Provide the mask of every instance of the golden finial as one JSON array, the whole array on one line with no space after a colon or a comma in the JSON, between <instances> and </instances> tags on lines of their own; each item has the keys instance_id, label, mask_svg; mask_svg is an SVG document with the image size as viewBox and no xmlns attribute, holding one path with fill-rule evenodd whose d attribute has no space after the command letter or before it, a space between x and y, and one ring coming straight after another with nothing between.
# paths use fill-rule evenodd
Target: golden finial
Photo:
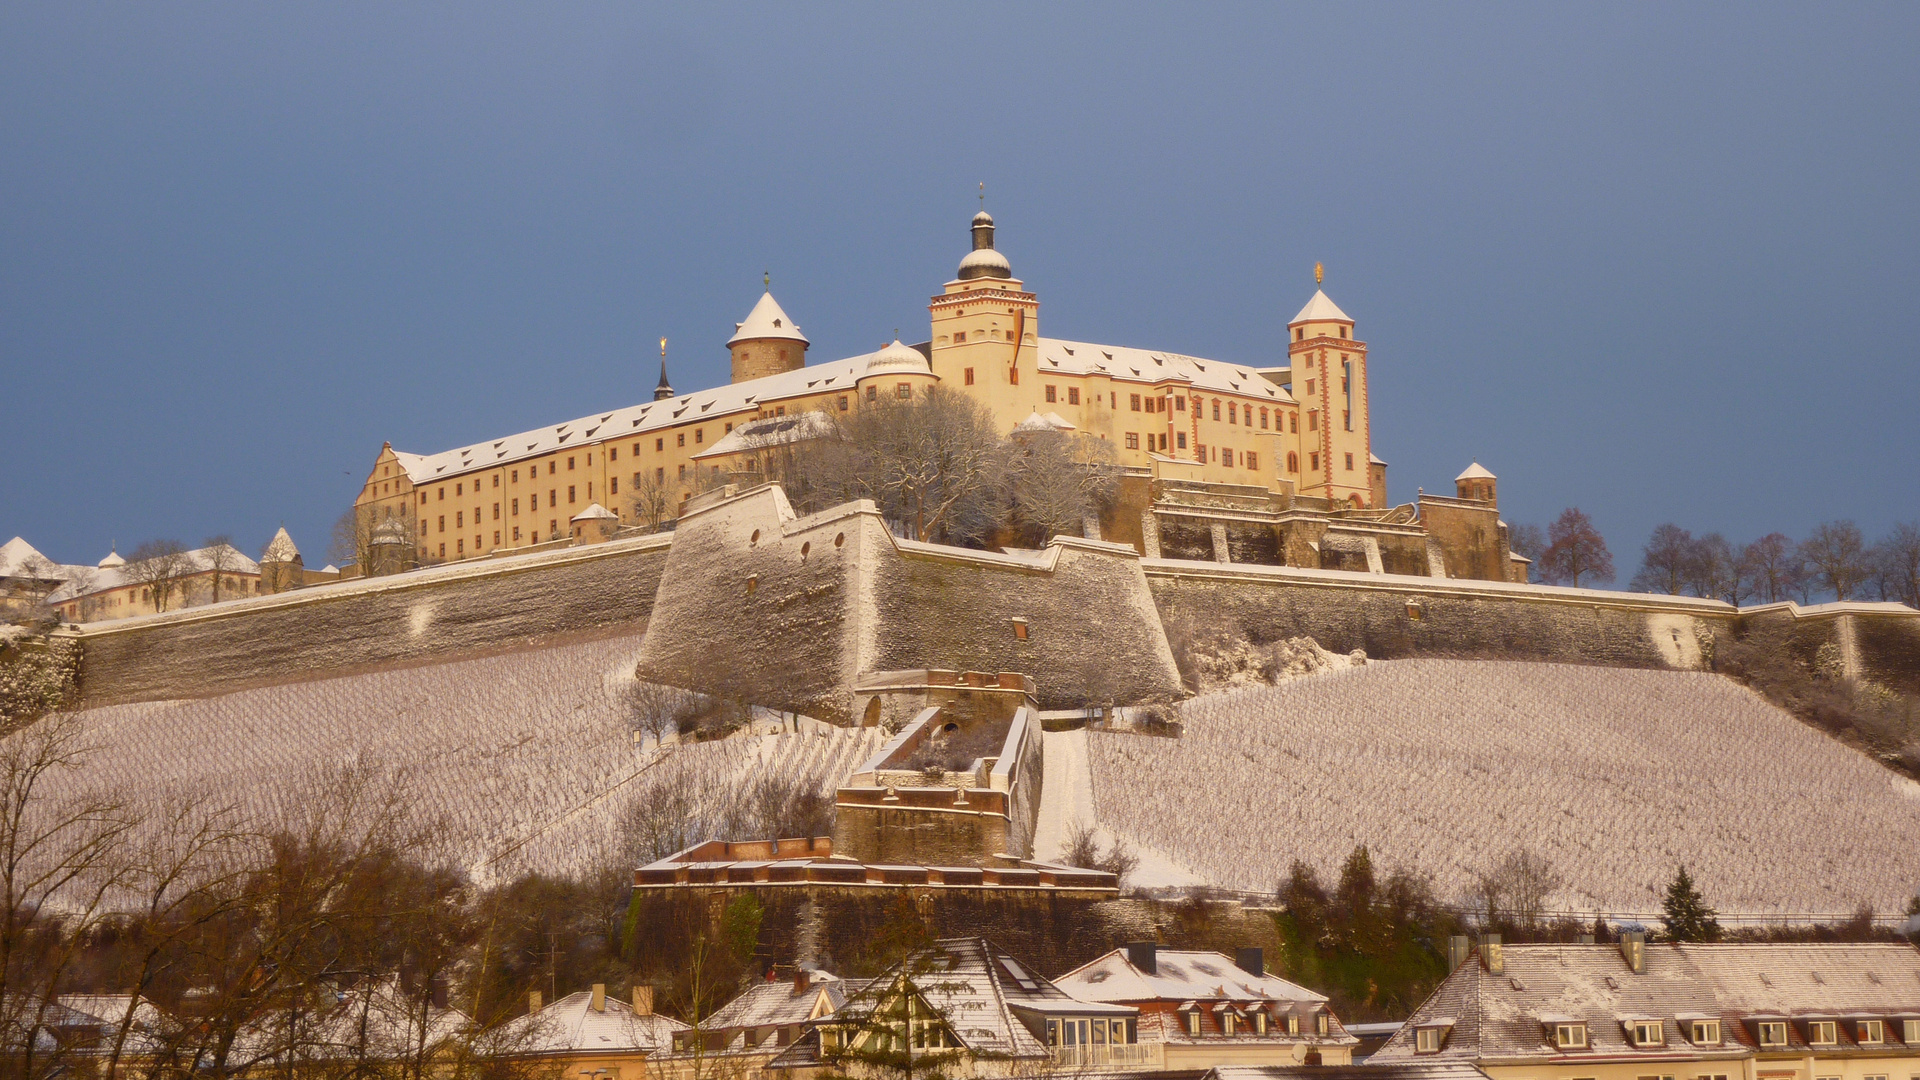
<instances>
[{"instance_id":1,"label":"golden finial","mask_svg":"<svg viewBox=\"0 0 1920 1080\"><path fill-rule=\"evenodd\" d=\"M1314 268L1314 274L1317 287L1324 282L1324 269L1322 264L1317 261Z\"/></svg>"},{"instance_id":2,"label":"golden finial","mask_svg":"<svg viewBox=\"0 0 1920 1080\"><path fill-rule=\"evenodd\" d=\"M984 182L979 182L979 198L982 210L984 213Z\"/></svg>"},{"instance_id":3,"label":"golden finial","mask_svg":"<svg viewBox=\"0 0 1920 1080\"><path fill-rule=\"evenodd\" d=\"M770 292L770 270L765 270L763 273L763 287Z\"/></svg>"},{"instance_id":4,"label":"golden finial","mask_svg":"<svg viewBox=\"0 0 1920 1080\"><path fill-rule=\"evenodd\" d=\"M667 338L663 336L660 340L660 347L662 359L664 360L666 356L667 344Z\"/></svg>"}]
</instances>

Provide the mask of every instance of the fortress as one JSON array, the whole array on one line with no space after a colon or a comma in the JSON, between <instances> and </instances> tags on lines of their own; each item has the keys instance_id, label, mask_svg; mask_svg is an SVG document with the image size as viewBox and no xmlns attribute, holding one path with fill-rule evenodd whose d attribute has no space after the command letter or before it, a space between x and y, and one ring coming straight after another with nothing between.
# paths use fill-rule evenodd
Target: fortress
<instances>
[{"instance_id":1,"label":"fortress","mask_svg":"<svg viewBox=\"0 0 1920 1080\"><path fill-rule=\"evenodd\" d=\"M1371 453L1368 353L1352 318L1317 289L1276 341L1260 343L1275 359L1269 366L1217 361L1176 353L1043 337L1038 302L995 246L995 221L983 211L971 222L972 248L929 304L928 340L819 364L807 364L808 338L768 292L727 339L733 379L728 386L678 395L668 381L664 355L654 400L429 456L382 448L356 500L364 573L375 574L526 549L618 530L639 520L631 500L646 489L678 518L692 495L752 472L752 434L797 427L808 415L845 413L871 401L913 398L935 387L969 394L987 407L1003 434L1041 426L1109 444L1124 473L1119 504L1085 527L1086 538L1123 542L1144 555L1501 581L1525 579L1525 562L1512 554L1498 515L1494 475L1475 464L1457 479L1457 497L1388 506L1385 463Z\"/></svg>"}]
</instances>

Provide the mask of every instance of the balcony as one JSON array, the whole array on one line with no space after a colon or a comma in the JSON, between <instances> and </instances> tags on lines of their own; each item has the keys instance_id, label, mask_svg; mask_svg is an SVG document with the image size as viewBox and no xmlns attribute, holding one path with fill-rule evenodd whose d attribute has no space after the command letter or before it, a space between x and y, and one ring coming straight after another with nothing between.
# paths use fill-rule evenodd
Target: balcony
<instances>
[{"instance_id":1,"label":"balcony","mask_svg":"<svg viewBox=\"0 0 1920 1080\"><path fill-rule=\"evenodd\" d=\"M1058 1067L1072 1068L1101 1067L1131 1069L1162 1069L1162 1043L1155 1043L1066 1045L1050 1047L1053 1064Z\"/></svg>"}]
</instances>

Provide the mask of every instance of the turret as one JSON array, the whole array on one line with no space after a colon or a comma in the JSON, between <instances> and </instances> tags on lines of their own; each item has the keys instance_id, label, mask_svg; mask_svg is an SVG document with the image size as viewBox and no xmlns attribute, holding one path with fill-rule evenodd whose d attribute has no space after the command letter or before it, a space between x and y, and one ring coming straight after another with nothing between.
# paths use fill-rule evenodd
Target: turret
<instances>
[{"instance_id":1,"label":"turret","mask_svg":"<svg viewBox=\"0 0 1920 1080\"><path fill-rule=\"evenodd\" d=\"M737 383L794 370L803 366L809 342L767 290L741 323L736 324L736 332L728 341L732 366L732 382Z\"/></svg>"},{"instance_id":2,"label":"turret","mask_svg":"<svg viewBox=\"0 0 1920 1080\"><path fill-rule=\"evenodd\" d=\"M1457 495L1460 499L1482 501L1497 508L1496 476L1482 466L1476 461L1455 478Z\"/></svg>"},{"instance_id":3,"label":"turret","mask_svg":"<svg viewBox=\"0 0 1920 1080\"><path fill-rule=\"evenodd\" d=\"M1379 504L1383 499L1372 478L1366 345L1354 337L1354 321L1319 288L1325 274L1322 266L1315 264L1316 291L1288 326L1288 350L1292 395L1300 403L1301 429L1299 433L1300 494L1328 499L1331 506L1356 508Z\"/></svg>"},{"instance_id":4,"label":"turret","mask_svg":"<svg viewBox=\"0 0 1920 1080\"><path fill-rule=\"evenodd\" d=\"M305 583L303 559L287 531L282 527L276 533L263 551L259 562L260 574L259 589L262 594L280 593L303 587Z\"/></svg>"}]
</instances>

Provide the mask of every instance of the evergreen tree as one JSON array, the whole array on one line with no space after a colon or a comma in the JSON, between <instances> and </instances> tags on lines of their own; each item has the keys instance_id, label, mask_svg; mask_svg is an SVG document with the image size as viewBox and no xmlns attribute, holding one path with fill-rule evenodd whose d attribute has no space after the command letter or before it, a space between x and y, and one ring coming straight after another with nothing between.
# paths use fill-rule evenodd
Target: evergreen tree
<instances>
[{"instance_id":1,"label":"evergreen tree","mask_svg":"<svg viewBox=\"0 0 1920 1080\"><path fill-rule=\"evenodd\" d=\"M1663 918L1667 939L1679 942L1707 942L1715 940L1720 936L1721 929L1716 919L1717 912L1707 905L1684 865L1678 868L1675 876L1668 886L1663 905Z\"/></svg>"}]
</instances>

